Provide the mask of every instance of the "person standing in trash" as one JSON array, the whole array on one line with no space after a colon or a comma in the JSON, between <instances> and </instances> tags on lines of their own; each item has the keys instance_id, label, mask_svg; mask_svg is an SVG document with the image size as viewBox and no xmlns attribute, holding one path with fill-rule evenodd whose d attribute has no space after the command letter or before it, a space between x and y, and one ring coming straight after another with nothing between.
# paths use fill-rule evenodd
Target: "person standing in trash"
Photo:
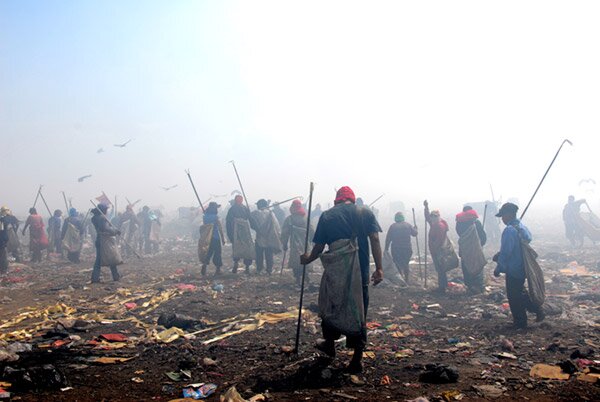
<instances>
[{"instance_id":1,"label":"person standing in trash","mask_svg":"<svg viewBox=\"0 0 600 402\"><path fill-rule=\"evenodd\" d=\"M564 206L563 213L563 221L564 221L566 237L571 243L572 247L582 247L584 240L584 233L581 227L580 219L580 207L587 202L584 198L576 201L574 196L570 195L568 198L568 203Z\"/></svg>"},{"instance_id":2,"label":"person standing in trash","mask_svg":"<svg viewBox=\"0 0 600 402\"><path fill-rule=\"evenodd\" d=\"M124 253L126 257L130 257L134 252L133 248L137 241L138 230L140 225L137 217L133 210L132 205L126 205L126 211L122 214L121 214L118 228L125 234L123 235L124 241Z\"/></svg>"},{"instance_id":3,"label":"person standing in trash","mask_svg":"<svg viewBox=\"0 0 600 402\"><path fill-rule=\"evenodd\" d=\"M22 261L20 242L17 234L20 222L12 213L10 209L4 206L0 210L0 217L4 217L5 230L7 230L8 238L7 252L11 254L15 259L16 263L21 263Z\"/></svg>"},{"instance_id":4,"label":"person standing in trash","mask_svg":"<svg viewBox=\"0 0 600 402\"><path fill-rule=\"evenodd\" d=\"M302 254L300 264L308 265L319 257L327 244L330 248L333 242L340 240L357 238L358 252L362 286L362 301L364 309L365 323L369 302L369 295L368 291L370 262L369 255L369 241L376 267L371 279L374 286L383 281L382 253L379 238L380 227L373 213L368 208L355 206L356 198L350 187L344 186L337 191L334 207L324 212L319 219L313 240L314 245L310 254ZM348 368L349 372L362 372L362 354L367 342L366 325L361 329L361 335L347 335L346 346L355 350ZM335 357L335 342L343 333L323 322L322 326L324 342L317 344L317 348L331 357Z\"/></svg>"},{"instance_id":5,"label":"person standing in trash","mask_svg":"<svg viewBox=\"0 0 600 402\"><path fill-rule=\"evenodd\" d=\"M213 225L211 242L205 259L202 263L201 274L206 276L206 270L211 258L216 268L215 276L221 274L222 260L222 247L225 243L221 222L218 216L218 209L222 206L214 202L210 202L204 213L203 222L205 225L209 224Z\"/></svg>"},{"instance_id":6,"label":"person standing in trash","mask_svg":"<svg viewBox=\"0 0 600 402\"><path fill-rule=\"evenodd\" d=\"M29 214L22 231L22 235L24 236L27 229L29 228L30 237L29 246L31 254L31 262L42 262L42 250L48 247L48 238L44 230L43 218L38 214L36 208L29 208Z\"/></svg>"},{"instance_id":7,"label":"person standing in trash","mask_svg":"<svg viewBox=\"0 0 600 402\"><path fill-rule=\"evenodd\" d=\"M394 219L396 221L390 226L386 235L385 246L385 251L388 252L391 245L391 254L395 265L400 274L403 275L404 279L407 284L409 283L409 265L412 254L411 236L415 238L418 234L417 228L405 221L404 213L400 212L396 212Z\"/></svg>"},{"instance_id":8,"label":"person standing in trash","mask_svg":"<svg viewBox=\"0 0 600 402\"><path fill-rule=\"evenodd\" d=\"M139 212L137 216L139 222L141 226L141 235L139 241L139 250L147 254L151 252L150 234L151 230L152 222L150 218L150 208L147 206L143 206L142 211Z\"/></svg>"},{"instance_id":9,"label":"person standing in trash","mask_svg":"<svg viewBox=\"0 0 600 402\"><path fill-rule=\"evenodd\" d=\"M49 242L49 253L53 252L57 254L62 254L62 246L61 242L62 238L61 236L62 224L62 211L57 209L54 212L52 217L48 219L48 229L47 227Z\"/></svg>"},{"instance_id":10,"label":"person standing in trash","mask_svg":"<svg viewBox=\"0 0 600 402\"><path fill-rule=\"evenodd\" d=\"M80 246L83 242L83 225L78 213L75 208L69 208L69 216L65 220L62 229L61 240L64 240L70 225L77 231L79 238ZM79 263L80 261L81 246L78 250L74 251L67 251L67 258L70 262Z\"/></svg>"},{"instance_id":11,"label":"person standing in trash","mask_svg":"<svg viewBox=\"0 0 600 402\"><path fill-rule=\"evenodd\" d=\"M522 329L527 327L527 310L536 314L536 321L540 322L544 319L545 315L541 307L537 307L531 302L527 293L524 287L526 277L522 253L521 240L528 243L533 239L528 228L524 226L516 216L518 210L518 206L512 203L504 203L495 217L501 217L503 222L506 226L502 234L500 251L493 257L493 261L497 263L497 267L494 271L494 275L498 278L502 272L506 275L506 290L515 328Z\"/></svg>"},{"instance_id":12,"label":"person standing in trash","mask_svg":"<svg viewBox=\"0 0 600 402\"><path fill-rule=\"evenodd\" d=\"M226 216L226 227L227 237L234 248L235 246L235 219L242 219L246 221L250 221L250 212L244 204L244 198L240 195L236 195L233 203L229 209ZM250 266L252 263L252 259L244 259L245 269L246 273L250 274ZM233 273L237 273L240 259L238 258L234 258L234 263L232 271Z\"/></svg>"},{"instance_id":13,"label":"person standing in trash","mask_svg":"<svg viewBox=\"0 0 600 402\"><path fill-rule=\"evenodd\" d=\"M294 200L290 207L290 214L284 221L281 232L281 241L284 251L290 250L288 261L288 266L292 271L297 285L301 285L303 267L295 256L302 254L304 250L304 245L306 234L307 221L306 210L304 209L300 200ZM315 235L311 224L309 227L309 237Z\"/></svg>"},{"instance_id":14,"label":"person standing in trash","mask_svg":"<svg viewBox=\"0 0 600 402\"><path fill-rule=\"evenodd\" d=\"M447 273L441 263L440 258L443 252L443 247L447 239L447 233L449 229L447 222L443 219L441 219L439 210L434 210L430 212L428 202L426 199L423 204L424 206L425 221L429 224L430 228L428 235L428 243L430 251L438 277L438 292L445 293L448 284Z\"/></svg>"},{"instance_id":15,"label":"person standing in trash","mask_svg":"<svg viewBox=\"0 0 600 402\"><path fill-rule=\"evenodd\" d=\"M459 236L459 254L461 258L461 267L463 274L464 282L467 287L470 294L479 294L484 292L484 273L483 269L487 262L483 254L482 248L486 243L487 237L482 224L479 220L477 212L470 206L465 206L462 211L456 215L456 231Z\"/></svg>"},{"instance_id":16,"label":"person standing in trash","mask_svg":"<svg viewBox=\"0 0 600 402\"><path fill-rule=\"evenodd\" d=\"M91 283L100 283L101 265L102 261L101 256L101 235L114 236L118 236L121 232L113 227L106 217L106 214L109 208L104 204L98 204L97 208L92 210L93 215L91 221L95 229L96 233L95 248L96 246L96 257L91 278ZM121 278L116 265L111 265L110 268L113 280L118 282Z\"/></svg>"},{"instance_id":17,"label":"person standing in trash","mask_svg":"<svg viewBox=\"0 0 600 402\"><path fill-rule=\"evenodd\" d=\"M9 264L8 257L8 250L7 250L9 239L8 233L9 225L5 220L6 216L0 214L0 275L5 275L8 271Z\"/></svg>"},{"instance_id":18,"label":"person standing in trash","mask_svg":"<svg viewBox=\"0 0 600 402\"><path fill-rule=\"evenodd\" d=\"M273 258L274 254L281 251L280 236L280 228L277 220L273 214L268 208L268 202L264 199L260 199L256 204L258 209L254 211L250 214L250 223L251 227L256 233L255 243L256 257L256 263L257 273L260 274L266 266L266 273L271 276L274 263ZM276 240L279 247L272 242L272 238Z\"/></svg>"},{"instance_id":19,"label":"person standing in trash","mask_svg":"<svg viewBox=\"0 0 600 402\"><path fill-rule=\"evenodd\" d=\"M149 233L147 237L147 250L149 246L150 252L154 253L158 253L159 249L160 239L160 233L162 225L160 219L162 216L160 210L154 210L149 212L148 216L150 221L150 229ZM145 252L148 253L148 251Z\"/></svg>"}]
</instances>

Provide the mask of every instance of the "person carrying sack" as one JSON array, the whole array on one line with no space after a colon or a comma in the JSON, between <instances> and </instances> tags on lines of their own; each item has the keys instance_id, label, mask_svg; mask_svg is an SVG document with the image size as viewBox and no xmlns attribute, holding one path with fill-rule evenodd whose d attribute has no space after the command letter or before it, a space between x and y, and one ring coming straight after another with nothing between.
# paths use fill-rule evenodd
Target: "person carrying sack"
<instances>
[{"instance_id":1,"label":"person carrying sack","mask_svg":"<svg viewBox=\"0 0 600 402\"><path fill-rule=\"evenodd\" d=\"M518 210L518 206L512 203L504 203L495 217L501 217L503 222L506 226L502 234L500 251L493 257L493 261L498 264L493 274L498 278L502 272L506 275L506 290L510 308L513 318L514 328L519 329L523 329L527 327L527 310L536 314L536 322L544 321L545 315L540 305L533 303L524 287L527 276L524 262L521 242L529 243L532 238L530 231L520 221L516 216Z\"/></svg>"},{"instance_id":2,"label":"person carrying sack","mask_svg":"<svg viewBox=\"0 0 600 402\"><path fill-rule=\"evenodd\" d=\"M424 208L425 219L431 228L428 234L428 243L432 258L438 277L438 287L437 291L440 293L445 293L448 285L447 272L458 267L459 262L453 246L447 235L449 228L447 222L441 218L439 210L434 210L430 212L428 202L426 199L423 204Z\"/></svg>"},{"instance_id":3,"label":"person carrying sack","mask_svg":"<svg viewBox=\"0 0 600 402\"><path fill-rule=\"evenodd\" d=\"M222 226L218 216L218 209L222 206L214 202L210 202L203 216L203 225L200 229L199 250L199 257L202 264L201 273L204 277L206 275L207 267L212 259L216 268L215 275L221 275L221 268L223 264L222 259L222 247L225 243Z\"/></svg>"},{"instance_id":4,"label":"person carrying sack","mask_svg":"<svg viewBox=\"0 0 600 402\"><path fill-rule=\"evenodd\" d=\"M113 281L120 281L120 275L116 266L123 263L117 246L116 237L122 233L112 226L106 217L108 207L103 204L98 204L97 208L92 210L93 216L91 220L97 234L95 243L96 249L96 259L93 268L91 279L91 283L100 283L101 266L109 266L112 274Z\"/></svg>"},{"instance_id":5,"label":"person carrying sack","mask_svg":"<svg viewBox=\"0 0 600 402\"><path fill-rule=\"evenodd\" d=\"M347 370L352 373L362 372L362 355L367 341L365 324L369 301L368 287L369 283L369 240L376 267L371 279L374 286L383 281L382 252L378 234L381 229L373 213L367 208L355 206L356 198L351 188L345 186L338 190L333 208L325 212L320 216L313 240L314 245L310 255L305 254L300 257L301 264L306 265L320 257L324 268L319 295L319 305L324 341L316 345L318 349L331 357L335 357L335 342L342 334L347 336L346 346L355 350ZM325 244L330 248L324 254Z\"/></svg>"}]
</instances>

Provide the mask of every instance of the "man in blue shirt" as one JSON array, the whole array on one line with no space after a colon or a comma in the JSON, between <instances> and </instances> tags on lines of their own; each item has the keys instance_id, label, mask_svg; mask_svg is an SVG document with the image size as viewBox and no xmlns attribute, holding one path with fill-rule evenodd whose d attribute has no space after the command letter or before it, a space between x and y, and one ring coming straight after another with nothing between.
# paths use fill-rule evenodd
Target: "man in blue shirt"
<instances>
[{"instance_id":1,"label":"man in blue shirt","mask_svg":"<svg viewBox=\"0 0 600 402\"><path fill-rule=\"evenodd\" d=\"M381 229L373 213L367 208L355 205L356 201L355 195L349 187L345 186L339 189L336 195L335 206L325 212L320 216L313 240L314 246L310 255L306 254L301 256L301 263L306 265L317 259L324 250L325 245L330 245L338 240L356 238L358 246L358 252L363 291L363 300L364 312L366 317L369 300L368 288L369 284L369 241L376 267L371 279L375 286L383 280L382 257L381 247L378 234ZM349 372L358 372L362 371L361 357L366 344L366 328L363 328L362 334L358 336L347 335L346 346L354 349L353 357L348 367ZM323 323L322 327L325 343L316 346L331 357L335 356L335 340L339 338L341 333Z\"/></svg>"},{"instance_id":2,"label":"man in blue shirt","mask_svg":"<svg viewBox=\"0 0 600 402\"><path fill-rule=\"evenodd\" d=\"M501 250L494 256L493 261L497 262L497 266L494 272L495 277L499 277L502 272L506 275L506 290L515 328L527 328L527 310L536 313L538 323L544 319L544 314L541 308L537 307L532 304L524 287L526 277L521 245L521 240L529 243L532 239L530 231L524 226L516 216L518 210L518 206L512 203L504 203L495 217L501 217L503 222L506 226L501 237Z\"/></svg>"}]
</instances>

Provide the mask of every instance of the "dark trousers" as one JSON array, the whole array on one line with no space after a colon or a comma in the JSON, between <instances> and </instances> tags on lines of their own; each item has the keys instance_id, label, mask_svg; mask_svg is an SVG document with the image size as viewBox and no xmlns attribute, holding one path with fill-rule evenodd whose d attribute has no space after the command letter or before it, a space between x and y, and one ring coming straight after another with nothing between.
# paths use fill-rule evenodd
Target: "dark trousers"
<instances>
[{"instance_id":1,"label":"dark trousers","mask_svg":"<svg viewBox=\"0 0 600 402\"><path fill-rule=\"evenodd\" d=\"M438 290L442 292L445 292L447 288L448 281L447 276L447 272L441 267L441 263L439 260L438 256L432 252L431 256L437 273L438 279Z\"/></svg>"},{"instance_id":2,"label":"dark trousers","mask_svg":"<svg viewBox=\"0 0 600 402\"><path fill-rule=\"evenodd\" d=\"M96 283L100 282L101 268L101 259L100 246L96 243L96 259L93 268L91 280L92 283ZM110 267L112 277L114 281L119 281L120 277L116 264Z\"/></svg>"},{"instance_id":3,"label":"dark trousers","mask_svg":"<svg viewBox=\"0 0 600 402\"><path fill-rule=\"evenodd\" d=\"M393 260L399 272L404 278L407 283L409 282L409 266L410 260L412 256L412 249L408 248L397 248L399 249L392 248L391 252Z\"/></svg>"},{"instance_id":4,"label":"dark trousers","mask_svg":"<svg viewBox=\"0 0 600 402\"><path fill-rule=\"evenodd\" d=\"M0 274L4 274L7 273L9 264L8 259L8 253L7 248L6 246L2 246L1 248L0 246Z\"/></svg>"},{"instance_id":5,"label":"dark trousers","mask_svg":"<svg viewBox=\"0 0 600 402\"><path fill-rule=\"evenodd\" d=\"M257 245L255 246L256 256L256 260L257 272L261 273L264 268L266 260L266 269L269 274L272 273L274 263L273 260L273 253L272 249L261 247Z\"/></svg>"},{"instance_id":6,"label":"dark trousers","mask_svg":"<svg viewBox=\"0 0 600 402\"><path fill-rule=\"evenodd\" d=\"M243 259L243 261L244 265L247 267L248 267L252 264L252 260L250 259ZM236 268L240 260L242 260L242 259L238 258L237 258L235 259L234 260L234 264Z\"/></svg>"},{"instance_id":7,"label":"dark trousers","mask_svg":"<svg viewBox=\"0 0 600 402\"><path fill-rule=\"evenodd\" d=\"M202 264L206 265L210 264L211 258L215 266L219 269L222 265L222 249L221 242L219 238L212 238L207 254Z\"/></svg>"},{"instance_id":8,"label":"dark trousers","mask_svg":"<svg viewBox=\"0 0 600 402\"><path fill-rule=\"evenodd\" d=\"M538 314L541 312L540 308L533 305L524 287L525 282L525 278L520 279L509 276L511 275L506 275L506 286L507 296L509 303L515 326L520 327L527 327L527 311L528 311Z\"/></svg>"},{"instance_id":9,"label":"dark trousers","mask_svg":"<svg viewBox=\"0 0 600 402\"><path fill-rule=\"evenodd\" d=\"M78 251L76 252L68 252L67 255L67 259L71 262L75 263L79 263L80 261L80 252Z\"/></svg>"},{"instance_id":10,"label":"dark trousers","mask_svg":"<svg viewBox=\"0 0 600 402\"><path fill-rule=\"evenodd\" d=\"M37 247L35 247L31 249L31 262L41 262L42 260L42 252L41 248Z\"/></svg>"}]
</instances>

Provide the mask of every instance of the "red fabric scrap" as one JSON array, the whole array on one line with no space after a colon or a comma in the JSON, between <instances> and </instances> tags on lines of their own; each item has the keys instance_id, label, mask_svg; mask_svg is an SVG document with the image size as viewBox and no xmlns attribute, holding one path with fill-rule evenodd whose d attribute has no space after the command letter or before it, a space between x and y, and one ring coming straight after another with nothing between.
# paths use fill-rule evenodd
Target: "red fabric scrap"
<instances>
[{"instance_id":1,"label":"red fabric scrap","mask_svg":"<svg viewBox=\"0 0 600 402\"><path fill-rule=\"evenodd\" d=\"M114 334L102 334L101 333L100 338L104 339L110 342L123 342L127 341L128 337L122 334L116 333Z\"/></svg>"}]
</instances>

